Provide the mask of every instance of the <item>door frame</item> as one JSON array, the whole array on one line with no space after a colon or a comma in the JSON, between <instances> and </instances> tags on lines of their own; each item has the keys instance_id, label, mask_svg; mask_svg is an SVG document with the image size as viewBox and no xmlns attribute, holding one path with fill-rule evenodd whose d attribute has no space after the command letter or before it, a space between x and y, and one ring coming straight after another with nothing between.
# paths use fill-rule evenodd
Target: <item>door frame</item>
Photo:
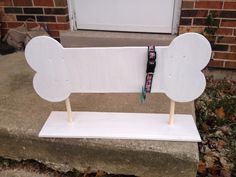
<instances>
[{"instance_id":1,"label":"door frame","mask_svg":"<svg viewBox=\"0 0 236 177\"><path fill-rule=\"evenodd\" d=\"M172 27L171 34L177 34L178 32L179 23L181 11L182 0L174 0L174 6L172 22ZM71 31L76 31L78 30L78 26L76 20L76 11L74 3L74 0L67 0L68 5L69 15L70 27Z\"/></svg>"}]
</instances>

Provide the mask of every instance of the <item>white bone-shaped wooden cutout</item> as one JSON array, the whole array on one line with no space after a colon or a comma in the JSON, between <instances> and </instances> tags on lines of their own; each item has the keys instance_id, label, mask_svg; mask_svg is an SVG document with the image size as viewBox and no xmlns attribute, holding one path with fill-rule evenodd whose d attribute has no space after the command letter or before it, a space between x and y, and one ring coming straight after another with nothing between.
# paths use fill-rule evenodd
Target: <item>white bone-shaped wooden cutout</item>
<instances>
[{"instance_id":1,"label":"white bone-shaped wooden cutout","mask_svg":"<svg viewBox=\"0 0 236 177\"><path fill-rule=\"evenodd\" d=\"M77 48L63 48L61 44L50 37L42 36L32 39L26 47L25 54L28 64L34 69L36 73L33 80L33 86L38 95L46 100L53 102L57 102L65 100L69 97L71 93L140 93L145 80L147 57L147 47L121 47ZM205 88L206 83L205 78L201 70L206 66L210 59L211 53L211 47L207 39L201 35L196 33L185 33L175 38L169 46L156 46L157 58L157 64L154 75L152 86L152 93L164 93L172 100L179 102L186 102L194 100L201 95ZM77 137L84 137L82 136L74 136ZM90 137L97 137L91 135Z\"/></svg>"}]
</instances>

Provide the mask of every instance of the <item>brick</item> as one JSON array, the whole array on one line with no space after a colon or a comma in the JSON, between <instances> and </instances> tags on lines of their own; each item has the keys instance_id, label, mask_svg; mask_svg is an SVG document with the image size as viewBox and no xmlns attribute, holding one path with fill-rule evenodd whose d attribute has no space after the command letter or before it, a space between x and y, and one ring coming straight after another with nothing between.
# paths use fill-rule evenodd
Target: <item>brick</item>
<instances>
[{"instance_id":1,"label":"brick","mask_svg":"<svg viewBox=\"0 0 236 177\"><path fill-rule=\"evenodd\" d=\"M182 34L187 32L191 32L202 33L204 31L204 27L189 26L180 26L179 29L179 34Z\"/></svg>"},{"instance_id":2,"label":"brick","mask_svg":"<svg viewBox=\"0 0 236 177\"><path fill-rule=\"evenodd\" d=\"M65 16L57 16L56 19L57 17L57 22L68 22L69 20L69 16L67 15Z\"/></svg>"},{"instance_id":3,"label":"brick","mask_svg":"<svg viewBox=\"0 0 236 177\"><path fill-rule=\"evenodd\" d=\"M214 44L212 45L211 46L213 51L228 51L229 46L228 45L224 45Z\"/></svg>"},{"instance_id":4,"label":"brick","mask_svg":"<svg viewBox=\"0 0 236 177\"><path fill-rule=\"evenodd\" d=\"M198 1L196 2L195 3L195 8L212 9L222 9L223 3L222 1Z\"/></svg>"},{"instance_id":5,"label":"brick","mask_svg":"<svg viewBox=\"0 0 236 177\"><path fill-rule=\"evenodd\" d=\"M40 22L56 22L56 17L54 16L37 16L37 21Z\"/></svg>"},{"instance_id":6,"label":"brick","mask_svg":"<svg viewBox=\"0 0 236 177\"><path fill-rule=\"evenodd\" d=\"M67 0L54 0L55 4L55 6L62 7L66 7L67 5Z\"/></svg>"},{"instance_id":7,"label":"brick","mask_svg":"<svg viewBox=\"0 0 236 177\"><path fill-rule=\"evenodd\" d=\"M232 44L236 44L236 37L228 37L222 36L224 37L219 37L217 41L219 43Z\"/></svg>"},{"instance_id":8,"label":"brick","mask_svg":"<svg viewBox=\"0 0 236 177\"><path fill-rule=\"evenodd\" d=\"M59 30L66 30L70 29L70 27L69 23L58 23L56 24L47 24L47 26L50 31Z\"/></svg>"},{"instance_id":9,"label":"brick","mask_svg":"<svg viewBox=\"0 0 236 177\"><path fill-rule=\"evenodd\" d=\"M12 6L13 4L12 5L12 0L0 0L0 6Z\"/></svg>"},{"instance_id":10,"label":"brick","mask_svg":"<svg viewBox=\"0 0 236 177\"><path fill-rule=\"evenodd\" d=\"M4 24L4 27L3 25L1 30L6 29L4 30L8 30L8 28L15 28L20 26L26 23L23 22L9 22L5 23L5 22L1 24ZM33 27L39 26L38 25L38 24L30 22L32 23L30 24L33 24ZM28 28L32 28L32 25L29 25L28 26L28 22L27 23L26 22Z\"/></svg>"},{"instance_id":11,"label":"brick","mask_svg":"<svg viewBox=\"0 0 236 177\"><path fill-rule=\"evenodd\" d=\"M216 32L217 35L232 35L233 33L233 29L227 28L218 28Z\"/></svg>"},{"instance_id":12,"label":"brick","mask_svg":"<svg viewBox=\"0 0 236 177\"><path fill-rule=\"evenodd\" d=\"M231 47L230 45L230 51L232 52L236 52L236 45L232 45Z\"/></svg>"},{"instance_id":13,"label":"brick","mask_svg":"<svg viewBox=\"0 0 236 177\"><path fill-rule=\"evenodd\" d=\"M15 28L20 26L24 23L22 22L8 22L7 25L8 23L8 28Z\"/></svg>"},{"instance_id":14,"label":"brick","mask_svg":"<svg viewBox=\"0 0 236 177\"><path fill-rule=\"evenodd\" d=\"M32 0L13 0L14 6L32 6Z\"/></svg>"},{"instance_id":15,"label":"brick","mask_svg":"<svg viewBox=\"0 0 236 177\"><path fill-rule=\"evenodd\" d=\"M23 8L25 14L43 14L43 9L41 8Z\"/></svg>"},{"instance_id":16,"label":"brick","mask_svg":"<svg viewBox=\"0 0 236 177\"><path fill-rule=\"evenodd\" d=\"M4 7L0 6L0 20L1 18L1 17L4 11Z\"/></svg>"},{"instance_id":17,"label":"brick","mask_svg":"<svg viewBox=\"0 0 236 177\"><path fill-rule=\"evenodd\" d=\"M224 65L224 61L214 60L211 59L209 63L208 62L208 67L213 67L220 68L218 67L222 68Z\"/></svg>"},{"instance_id":18,"label":"brick","mask_svg":"<svg viewBox=\"0 0 236 177\"><path fill-rule=\"evenodd\" d=\"M34 0L34 5L37 6L48 6L53 7L54 5L54 4L53 0Z\"/></svg>"},{"instance_id":19,"label":"brick","mask_svg":"<svg viewBox=\"0 0 236 177\"><path fill-rule=\"evenodd\" d=\"M228 27L236 27L236 20L228 20L222 19L221 26Z\"/></svg>"},{"instance_id":20,"label":"brick","mask_svg":"<svg viewBox=\"0 0 236 177\"><path fill-rule=\"evenodd\" d=\"M35 16L29 15L16 15L17 22L18 21L25 21L30 19L35 20Z\"/></svg>"},{"instance_id":21,"label":"brick","mask_svg":"<svg viewBox=\"0 0 236 177\"><path fill-rule=\"evenodd\" d=\"M189 32L191 27L187 26L179 26L178 31L178 33L179 35L184 33Z\"/></svg>"},{"instance_id":22,"label":"brick","mask_svg":"<svg viewBox=\"0 0 236 177\"><path fill-rule=\"evenodd\" d=\"M236 69L236 62L234 62L226 61L225 64L225 68L232 69Z\"/></svg>"},{"instance_id":23,"label":"brick","mask_svg":"<svg viewBox=\"0 0 236 177\"><path fill-rule=\"evenodd\" d=\"M194 6L194 2L188 1L183 1L182 4L182 9L192 9Z\"/></svg>"},{"instance_id":24,"label":"brick","mask_svg":"<svg viewBox=\"0 0 236 177\"><path fill-rule=\"evenodd\" d=\"M208 13L208 10L182 10L181 13L181 17L206 17Z\"/></svg>"},{"instance_id":25,"label":"brick","mask_svg":"<svg viewBox=\"0 0 236 177\"><path fill-rule=\"evenodd\" d=\"M195 25L207 26L210 25L206 18L194 18L193 23ZM213 26L218 26L220 22L220 20L219 19L215 19L215 25Z\"/></svg>"},{"instance_id":26,"label":"brick","mask_svg":"<svg viewBox=\"0 0 236 177\"><path fill-rule=\"evenodd\" d=\"M188 19L182 18L180 20L180 25L191 25L192 23L192 19Z\"/></svg>"},{"instance_id":27,"label":"brick","mask_svg":"<svg viewBox=\"0 0 236 177\"><path fill-rule=\"evenodd\" d=\"M45 14L49 14L62 15L68 14L68 12L67 8L45 8L44 10Z\"/></svg>"},{"instance_id":28,"label":"brick","mask_svg":"<svg viewBox=\"0 0 236 177\"><path fill-rule=\"evenodd\" d=\"M207 26L207 24L208 24L206 19L201 19L203 18L199 19L193 19L193 23L194 25L198 25Z\"/></svg>"},{"instance_id":29,"label":"brick","mask_svg":"<svg viewBox=\"0 0 236 177\"><path fill-rule=\"evenodd\" d=\"M214 58L217 59L221 59L232 60L236 60L236 53L231 53L227 52L229 53L225 52L224 53L222 52L214 52Z\"/></svg>"},{"instance_id":30,"label":"brick","mask_svg":"<svg viewBox=\"0 0 236 177\"><path fill-rule=\"evenodd\" d=\"M211 14L214 14L214 17L227 18L236 18L236 11L210 11Z\"/></svg>"},{"instance_id":31,"label":"brick","mask_svg":"<svg viewBox=\"0 0 236 177\"><path fill-rule=\"evenodd\" d=\"M3 22L16 21L16 16L12 14L3 14L2 17L2 19L1 19Z\"/></svg>"},{"instance_id":32,"label":"brick","mask_svg":"<svg viewBox=\"0 0 236 177\"><path fill-rule=\"evenodd\" d=\"M22 14L23 12L22 8L10 7L5 7L4 9L5 13L12 14Z\"/></svg>"},{"instance_id":33,"label":"brick","mask_svg":"<svg viewBox=\"0 0 236 177\"><path fill-rule=\"evenodd\" d=\"M44 24L40 23L31 22L27 22L26 24L28 29L32 29L33 28L38 27L39 24L41 26L44 27Z\"/></svg>"},{"instance_id":34,"label":"brick","mask_svg":"<svg viewBox=\"0 0 236 177\"><path fill-rule=\"evenodd\" d=\"M236 9L236 2L224 2L224 9Z\"/></svg>"},{"instance_id":35,"label":"brick","mask_svg":"<svg viewBox=\"0 0 236 177\"><path fill-rule=\"evenodd\" d=\"M225 18L236 18L236 11L222 11L220 15L220 17Z\"/></svg>"}]
</instances>

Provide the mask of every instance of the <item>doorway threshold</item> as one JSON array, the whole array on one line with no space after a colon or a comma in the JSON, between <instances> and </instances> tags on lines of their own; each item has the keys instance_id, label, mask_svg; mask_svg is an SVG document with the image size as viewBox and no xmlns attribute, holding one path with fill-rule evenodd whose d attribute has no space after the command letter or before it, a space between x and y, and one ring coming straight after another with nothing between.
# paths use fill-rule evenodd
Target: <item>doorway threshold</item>
<instances>
[{"instance_id":1,"label":"doorway threshold","mask_svg":"<svg viewBox=\"0 0 236 177\"><path fill-rule=\"evenodd\" d=\"M83 30L80 30L76 31L65 31L60 33L60 37L62 45L65 47L111 47L132 46L148 46L152 45L161 46L165 46L169 45L172 40L176 37L176 35L168 34L145 33L129 32L119 32L103 31Z\"/></svg>"}]
</instances>

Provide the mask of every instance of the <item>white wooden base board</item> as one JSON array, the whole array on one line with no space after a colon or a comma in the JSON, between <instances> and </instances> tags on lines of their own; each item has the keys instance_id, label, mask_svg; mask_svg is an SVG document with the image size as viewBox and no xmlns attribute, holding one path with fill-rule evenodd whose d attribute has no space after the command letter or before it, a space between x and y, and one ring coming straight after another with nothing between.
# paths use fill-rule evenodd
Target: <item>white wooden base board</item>
<instances>
[{"instance_id":1,"label":"white wooden base board","mask_svg":"<svg viewBox=\"0 0 236 177\"><path fill-rule=\"evenodd\" d=\"M132 113L96 112L73 112L73 122L68 122L67 116L67 112L63 112L53 111L50 115L39 134L39 137L73 138L92 138L115 139L130 139L153 140L180 141L200 142L201 140L192 115L175 114L175 122L173 125L169 125L168 122L169 115L167 114Z\"/></svg>"}]
</instances>

